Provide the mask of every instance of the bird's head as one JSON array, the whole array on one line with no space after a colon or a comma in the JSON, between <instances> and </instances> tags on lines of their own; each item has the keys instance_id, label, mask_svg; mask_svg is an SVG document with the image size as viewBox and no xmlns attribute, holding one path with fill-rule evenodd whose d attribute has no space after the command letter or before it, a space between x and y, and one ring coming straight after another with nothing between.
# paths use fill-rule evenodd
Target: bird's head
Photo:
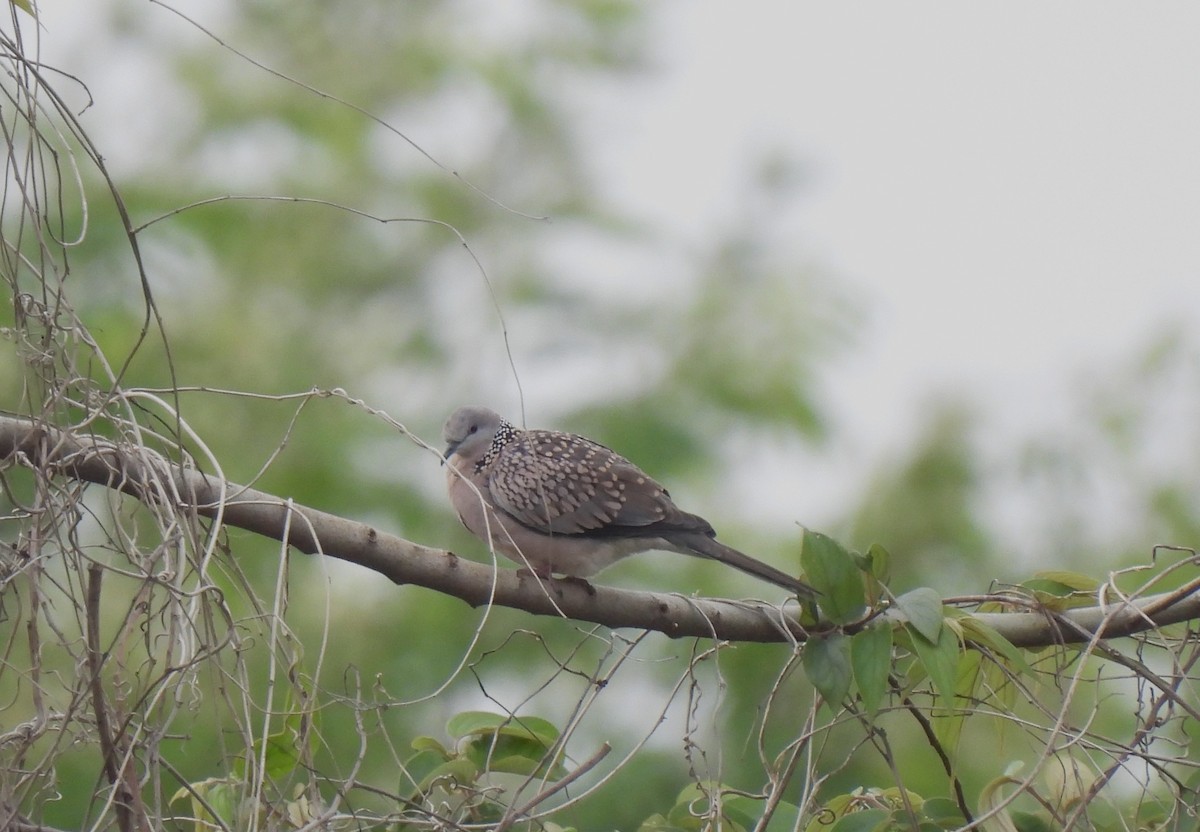
<instances>
[{"instance_id":1,"label":"bird's head","mask_svg":"<svg viewBox=\"0 0 1200 832\"><path fill-rule=\"evenodd\" d=\"M497 431L503 423L503 418L490 409L479 406L465 406L454 411L447 420L443 429L443 437L447 445L443 455L445 460L455 453L466 459L473 459L482 455L490 446Z\"/></svg>"}]
</instances>

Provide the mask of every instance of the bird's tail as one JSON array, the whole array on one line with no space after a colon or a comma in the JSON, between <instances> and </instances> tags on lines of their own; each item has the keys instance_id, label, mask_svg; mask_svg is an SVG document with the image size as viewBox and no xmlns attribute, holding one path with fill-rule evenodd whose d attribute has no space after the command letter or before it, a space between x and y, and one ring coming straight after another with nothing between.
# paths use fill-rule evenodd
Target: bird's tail
<instances>
[{"instance_id":1,"label":"bird's tail","mask_svg":"<svg viewBox=\"0 0 1200 832\"><path fill-rule=\"evenodd\" d=\"M770 565L755 559L712 538L702 534L679 536L675 541L689 554L711 559L724 563L748 574L791 591L801 598L810 599L817 597L820 593L804 582Z\"/></svg>"}]
</instances>

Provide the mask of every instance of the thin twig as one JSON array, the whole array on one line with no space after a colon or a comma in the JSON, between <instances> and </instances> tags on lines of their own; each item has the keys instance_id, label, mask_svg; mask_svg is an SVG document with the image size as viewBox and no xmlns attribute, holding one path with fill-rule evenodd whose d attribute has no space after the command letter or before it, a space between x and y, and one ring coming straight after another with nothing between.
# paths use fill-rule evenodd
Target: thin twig
<instances>
[{"instance_id":1,"label":"thin twig","mask_svg":"<svg viewBox=\"0 0 1200 832\"><path fill-rule=\"evenodd\" d=\"M102 656L99 637L101 592L104 567L96 562L89 566L86 598L87 652L93 708L105 776L114 790L114 804L118 822L122 832L132 832L133 826L130 803L131 795L126 795L123 778L119 776L118 761L124 755L119 753L113 738L101 680Z\"/></svg>"},{"instance_id":2,"label":"thin twig","mask_svg":"<svg viewBox=\"0 0 1200 832\"><path fill-rule=\"evenodd\" d=\"M600 747L590 758L559 780L555 784L536 795L520 808L515 810L510 810L505 818L495 828L495 832L504 832L519 820L528 817L537 805L566 788L601 762L612 750L611 745L605 741Z\"/></svg>"}]
</instances>

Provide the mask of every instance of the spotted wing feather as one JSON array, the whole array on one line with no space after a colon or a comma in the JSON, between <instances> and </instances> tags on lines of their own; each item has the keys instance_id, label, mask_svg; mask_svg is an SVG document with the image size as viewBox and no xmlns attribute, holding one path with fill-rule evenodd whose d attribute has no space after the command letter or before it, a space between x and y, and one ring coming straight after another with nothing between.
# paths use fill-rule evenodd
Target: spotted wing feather
<instances>
[{"instance_id":1,"label":"spotted wing feather","mask_svg":"<svg viewBox=\"0 0 1200 832\"><path fill-rule=\"evenodd\" d=\"M624 533L652 535L659 531L696 531L711 535L711 528L701 519L677 509L665 489L626 459L602 445L574 434L535 430L506 445L494 463L489 479L489 492L496 505L524 525L546 534L589 535Z\"/></svg>"}]
</instances>

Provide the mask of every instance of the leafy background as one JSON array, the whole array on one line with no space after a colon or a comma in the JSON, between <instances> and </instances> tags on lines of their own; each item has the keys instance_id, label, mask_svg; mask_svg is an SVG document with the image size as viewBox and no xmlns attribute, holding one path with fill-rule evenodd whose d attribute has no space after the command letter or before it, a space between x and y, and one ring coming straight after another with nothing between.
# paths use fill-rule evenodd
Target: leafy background
<instances>
[{"instance_id":1,"label":"leafy background","mask_svg":"<svg viewBox=\"0 0 1200 832\"><path fill-rule=\"evenodd\" d=\"M610 203L590 158L575 90L587 83L632 90L657 61L651 20L639 4L609 0L536 3L515 18L451 2L276 3L259 0L195 12L219 42L159 4L103 3L88 11L96 29L68 66L79 78L118 77L125 100L88 102L83 84L64 87L107 161L139 233L170 355L156 331L141 339L145 310L126 242L99 177L87 171L88 214L67 202L67 227L88 232L70 259L72 302L127 386L185 388L178 406L233 479L460 553L482 554L447 510L437 458L365 410L336 397L305 400L291 394L336 387L388 413L435 446L444 414L467 400L493 404L520 420L588 433L637 460L738 546L777 564L798 564L799 532L790 522L761 521L739 510L760 491L799 495L793 467L815 458L828 470L832 423L822 381L871 327L861 296L792 241L779 221L805 190L797 161L772 152L752 161L730 222L695 246ZM1045 564L1095 575L1148 558L1152 542L1197 542L1197 352L1187 331L1163 328L1139 351L1063 382L1072 388L1070 430L1051 429L995 447L986 412L961 396L932 393L914 434L865 472L823 529L859 548L880 541L892 552L895 589L931 586L948 593L984 590L991 579L1019 580L1038 566L1012 562L1012 541L1033 541ZM625 638L583 639L579 625L478 610L341 565L299 557L288 574L292 669L327 694L397 701L369 730L399 749L467 709L523 708L562 724L588 683L556 672L568 652L572 668L610 667ZM688 782L711 777L752 790L762 779L754 738L762 701L783 674L766 756L798 732L812 695L777 646L743 645L693 666L695 646L652 637L637 642L610 691L593 706L579 746L608 740L626 753L647 733L652 740L569 818L579 828L631 828L668 807ZM749 579L671 556L645 556L604 575L616 584L737 596L766 592ZM180 775L194 782L227 773L240 748L220 714L209 712L173 750ZM234 534L225 586L269 599L280 563L276 546ZM87 813L96 761L83 753L59 761L63 798L46 804L47 821L72 827ZM334 768L358 753L352 710L329 708L323 715L319 759ZM881 759L850 752L827 786L833 791L892 781ZM930 752L905 764L911 788L937 794L945 780ZM379 742L366 757L363 778L391 784L397 755ZM993 755L979 753L961 772L971 791L995 776ZM0 365L9 402L25 398L20 365ZM995 517L1019 502L1021 528L1004 528ZM694 700L671 691L695 676ZM790 520L814 521L798 498ZM261 685L264 667L250 662L249 678ZM1110 505L1121 523L1096 522ZM1002 736L974 738L999 750Z\"/></svg>"}]
</instances>

